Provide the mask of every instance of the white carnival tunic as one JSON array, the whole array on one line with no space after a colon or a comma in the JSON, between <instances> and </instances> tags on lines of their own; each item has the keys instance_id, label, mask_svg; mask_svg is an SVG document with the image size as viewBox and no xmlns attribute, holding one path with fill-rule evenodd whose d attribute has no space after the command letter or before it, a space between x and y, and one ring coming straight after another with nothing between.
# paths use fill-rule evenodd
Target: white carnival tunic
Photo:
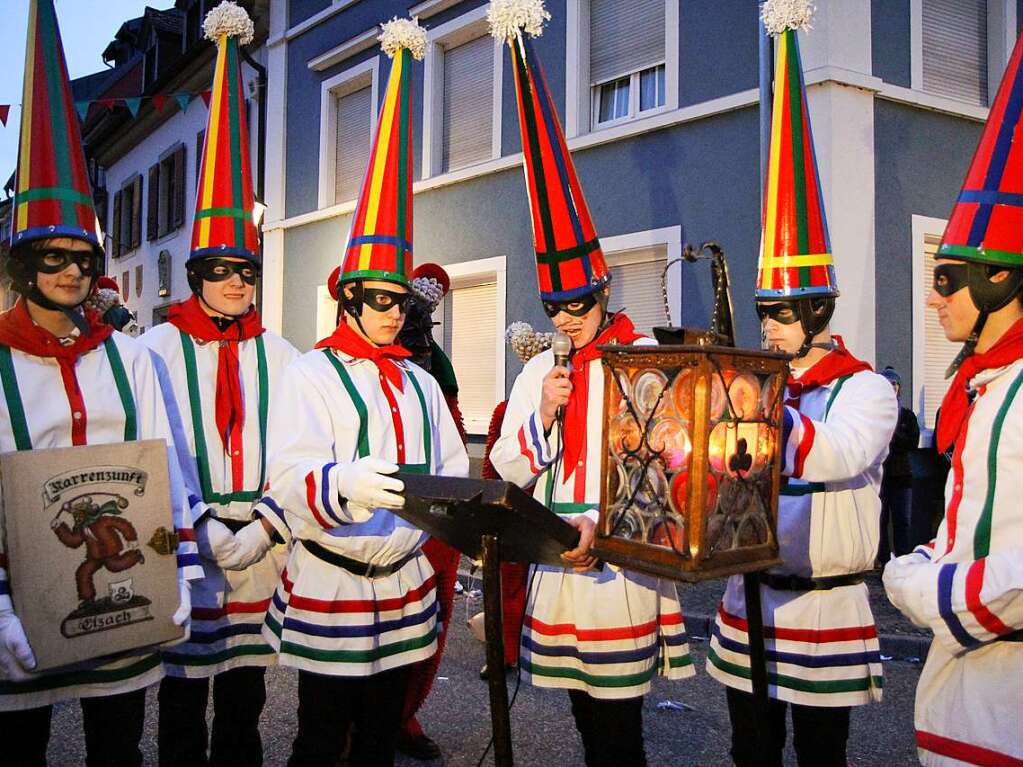
<instances>
[{"instance_id":1,"label":"white carnival tunic","mask_svg":"<svg viewBox=\"0 0 1023 767\"><path fill-rule=\"evenodd\" d=\"M803 393L797 409L787 406L787 416L792 422L783 473L789 477L779 500L778 537L782 564L771 572L814 578L860 573L872 569L878 549L882 466L898 418L897 401L887 379L870 371L859 371ZM761 584L769 695L778 700L809 706L853 706L881 700L883 677L878 640L865 583L812 591L780 591ZM713 627L706 668L710 675L727 686L751 693L749 650L742 576L731 577Z\"/></svg>"},{"instance_id":2,"label":"white carnival tunic","mask_svg":"<svg viewBox=\"0 0 1023 767\"><path fill-rule=\"evenodd\" d=\"M267 428L269 412L273 405L270 394L279 384L285 369L299 354L287 341L269 332L236 344L245 418L240 442L231 444L231 455L224 448L215 419L219 344L199 341L168 322L145 333L140 340L162 358L168 371L184 434L179 442L179 459L191 486L199 489L207 512L229 524L250 522L256 513L267 518L286 543L291 539L280 507L262 492L266 481ZM168 673L175 676L208 677L235 667L271 665L275 660L274 650L262 639L261 626L287 556L286 546L274 545L260 561L241 571L226 571L204 558L205 577L192 586L191 639L161 653Z\"/></svg>"},{"instance_id":3,"label":"white carnival tunic","mask_svg":"<svg viewBox=\"0 0 1023 767\"><path fill-rule=\"evenodd\" d=\"M645 695L658 672L669 679L684 679L694 674L676 586L669 581L607 565L600 572L575 573L571 568L536 566L531 571L519 661L523 673L535 686L580 690L600 699L625 699ZM575 471L565 484L560 460L561 438L557 422L546 437L539 412L543 379L555 364L550 348L528 361L512 387L500 435L489 459L503 478L524 488L533 485L533 496L557 513L567 517L587 513L595 522L601 489L601 436L603 429L603 368L600 359L590 361L586 417L588 439ZM647 338L636 343L654 343Z\"/></svg>"},{"instance_id":4,"label":"white carnival tunic","mask_svg":"<svg viewBox=\"0 0 1023 767\"><path fill-rule=\"evenodd\" d=\"M933 542L887 564L884 581L892 602L918 625L933 630L934 636L917 689L915 721L919 759L929 767L957 765L1023 765L1023 729L1019 725L1023 702L1023 644L995 639L1023 628L1023 427L1023 359L1006 367L981 372L969 383L976 395L956 443L946 487L946 513Z\"/></svg>"},{"instance_id":5,"label":"white carnival tunic","mask_svg":"<svg viewBox=\"0 0 1023 767\"><path fill-rule=\"evenodd\" d=\"M432 376L408 361L395 361L402 373L402 391L391 388L372 361L318 348L298 358L285 371L286 384L277 392L270 420L269 492L285 511L295 543L267 614L263 635L279 653L280 664L322 674L341 676L366 676L424 660L436 649L436 611L434 573L425 555L414 556L392 575L373 578L358 576L313 554L301 542L309 541L357 562L381 565L393 564L421 547L426 534L387 509L370 509L339 499L337 466L370 455L401 465L403 470L458 477L468 475L468 457L441 390Z\"/></svg>"},{"instance_id":6,"label":"white carnival tunic","mask_svg":"<svg viewBox=\"0 0 1023 767\"><path fill-rule=\"evenodd\" d=\"M69 378L67 389L57 361L0 345L0 379L3 391L0 400L0 452L73 446L73 429L79 444L119 443L127 439L164 439L171 443L173 430L150 351L134 340L115 331L104 343L78 357L74 367L78 385L76 391ZM18 682L0 680L0 711L23 710L47 705L63 700L120 694L143 688L164 676L158 652L147 652L105 663L87 664L79 670L35 674L31 680ZM174 526L180 537L177 555L180 578L194 582L202 576L192 524L192 510L174 449L169 446L169 466ZM10 604L10 593L32 586L9 583L5 557L0 547L0 603ZM24 413L23 424L17 414Z\"/></svg>"}]
</instances>

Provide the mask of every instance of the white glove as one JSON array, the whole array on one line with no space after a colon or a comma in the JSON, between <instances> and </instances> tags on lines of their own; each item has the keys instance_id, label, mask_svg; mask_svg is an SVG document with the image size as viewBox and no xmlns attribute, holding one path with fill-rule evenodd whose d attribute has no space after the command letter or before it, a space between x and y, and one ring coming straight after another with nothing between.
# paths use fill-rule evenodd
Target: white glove
<instances>
[{"instance_id":1,"label":"white glove","mask_svg":"<svg viewBox=\"0 0 1023 767\"><path fill-rule=\"evenodd\" d=\"M272 545L272 541L259 520L249 523L236 534L231 532L224 524L215 518L209 517L200 525L201 531L197 538L200 555L218 565L223 570L242 570L261 559Z\"/></svg>"},{"instance_id":2,"label":"white glove","mask_svg":"<svg viewBox=\"0 0 1023 767\"><path fill-rule=\"evenodd\" d=\"M179 579L179 585L180 603L178 608L172 617L172 621L175 625L184 626L189 622L191 611L191 598L190 594L191 588L191 582Z\"/></svg>"},{"instance_id":3,"label":"white glove","mask_svg":"<svg viewBox=\"0 0 1023 767\"><path fill-rule=\"evenodd\" d=\"M22 624L9 605L9 600L6 599L8 606L0 610L0 679L15 681L23 681L32 677L28 672L36 667L37 661L26 637Z\"/></svg>"},{"instance_id":4,"label":"white glove","mask_svg":"<svg viewBox=\"0 0 1023 767\"><path fill-rule=\"evenodd\" d=\"M335 467L338 491L341 497L350 503L370 509L375 508L397 509L404 507L405 498L397 493L404 491L403 481L385 475L396 473L400 469L397 465L376 457L368 456L347 464L340 464Z\"/></svg>"}]
</instances>

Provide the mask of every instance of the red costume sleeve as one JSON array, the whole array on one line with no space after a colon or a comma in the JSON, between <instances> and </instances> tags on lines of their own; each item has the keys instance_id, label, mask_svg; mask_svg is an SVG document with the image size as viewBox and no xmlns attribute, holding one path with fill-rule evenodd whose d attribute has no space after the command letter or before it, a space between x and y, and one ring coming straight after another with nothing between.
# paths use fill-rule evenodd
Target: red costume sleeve
<instances>
[{"instance_id":1,"label":"red costume sleeve","mask_svg":"<svg viewBox=\"0 0 1023 767\"><path fill-rule=\"evenodd\" d=\"M491 452L495 443L500 435L504 417L509 402L506 400L498 404L494 409L489 426L482 469L482 477L486 479L502 479L490 459Z\"/></svg>"}]
</instances>

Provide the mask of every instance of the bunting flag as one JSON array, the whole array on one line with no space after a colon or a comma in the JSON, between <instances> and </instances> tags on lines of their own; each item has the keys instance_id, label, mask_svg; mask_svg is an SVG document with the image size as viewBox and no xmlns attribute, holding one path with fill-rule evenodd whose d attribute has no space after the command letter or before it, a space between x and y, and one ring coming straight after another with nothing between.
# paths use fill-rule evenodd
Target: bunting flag
<instances>
[{"instance_id":1,"label":"bunting flag","mask_svg":"<svg viewBox=\"0 0 1023 767\"><path fill-rule=\"evenodd\" d=\"M167 96L158 94L153 96L152 99L153 105L157 112L162 112L167 100Z\"/></svg>"},{"instance_id":2,"label":"bunting flag","mask_svg":"<svg viewBox=\"0 0 1023 767\"><path fill-rule=\"evenodd\" d=\"M87 241L100 248L96 213L86 167L62 43L52 0L30 0L24 74L23 103L12 231L12 245L54 236L67 236Z\"/></svg>"},{"instance_id":3,"label":"bunting flag","mask_svg":"<svg viewBox=\"0 0 1023 767\"><path fill-rule=\"evenodd\" d=\"M194 96L194 94L188 93L178 93L173 95L178 104L181 111L186 111Z\"/></svg>"},{"instance_id":4,"label":"bunting flag","mask_svg":"<svg viewBox=\"0 0 1023 767\"><path fill-rule=\"evenodd\" d=\"M529 38L519 30L509 37L506 30L492 29L493 35L505 38L511 52L516 90L525 176L531 216L539 292L544 301L564 301L598 290L610 282L610 276L582 189L573 164L540 61Z\"/></svg>"},{"instance_id":5,"label":"bunting flag","mask_svg":"<svg viewBox=\"0 0 1023 767\"><path fill-rule=\"evenodd\" d=\"M215 40L218 48L208 120L197 187L196 206L189 260L211 256L234 256L260 263L258 234L254 217L254 199L244 102L244 91L240 68L239 37L251 37L251 22L244 10L234 4L223 3L209 12L204 27L208 37Z\"/></svg>"},{"instance_id":6,"label":"bunting flag","mask_svg":"<svg viewBox=\"0 0 1023 767\"><path fill-rule=\"evenodd\" d=\"M125 98L124 103L132 115L133 118L137 117L141 104L142 99L137 97Z\"/></svg>"},{"instance_id":7,"label":"bunting flag","mask_svg":"<svg viewBox=\"0 0 1023 767\"><path fill-rule=\"evenodd\" d=\"M777 33L772 123L765 189L763 223L756 288L757 300L838 295L837 285L814 147L796 29L787 28Z\"/></svg>"},{"instance_id":8,"label":"bunting flag","mask_svg":"<svg viewBox=\"0 0 1023 767\"><path fill-rule=\"evenodd\" d=\"M413 256L412 240L413 222L412 195L412 58L421 58L425 47L425 32L411 21L396 19L384 25L381 39L384 49L392 58L391 69L367 169L352 221L342 262L339 284L359 279L388 281L410 286Z\"/></svg>"},{"instance_id":9,"label":"bunting flag","mask_svg":"<svg viewBox=\"0 0 1023 767\"><path fill-rule=\"evenodd\" d=\"M10 110L10 105L0 105L0 124L6 127L8 121Z\"/></svg>"},{"instance_id":10,"label":"bunting flag","mask_svg":"<svg viewBox=\"0 0 1023 767\"><path fill-rule=\"evenodd\" d=\"M936 256L1011 267L1023 266L1023 148L1015 140L1023 111L1023 69L1020 64L1023 53L1023 36L1017 41L998 90L972 161L942 238Z\"/></svg>"}]
</instances>

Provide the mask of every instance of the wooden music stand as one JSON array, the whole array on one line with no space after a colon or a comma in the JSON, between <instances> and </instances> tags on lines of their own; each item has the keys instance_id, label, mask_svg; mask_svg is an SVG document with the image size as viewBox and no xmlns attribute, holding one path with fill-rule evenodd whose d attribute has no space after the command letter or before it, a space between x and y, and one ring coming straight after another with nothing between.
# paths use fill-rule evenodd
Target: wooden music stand
<instances>
[{"instance_id":1,"label":"wooden music stand","mask_svg":"<svg viewBox=\"0 0 1023 767\"><path fill-rule=\"evenodd\" d=\"M404 482L405 505L395 513L435 537L474 559L482 559L487 669L496 766L511 767L513 762L507 686L504 670L504 648L501 599L500 560L565 567L559 555L577 546L579 532L518 486L508 482L400 473L395 476Z\"/></svg>"}]
</instances>

